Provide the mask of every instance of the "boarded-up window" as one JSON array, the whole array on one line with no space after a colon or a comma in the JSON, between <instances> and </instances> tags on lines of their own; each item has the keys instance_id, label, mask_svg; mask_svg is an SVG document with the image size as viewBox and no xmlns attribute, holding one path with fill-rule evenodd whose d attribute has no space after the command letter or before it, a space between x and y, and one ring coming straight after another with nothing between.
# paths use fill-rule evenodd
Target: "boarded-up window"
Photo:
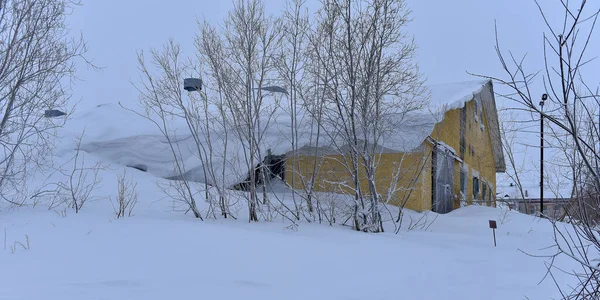
<instances>
[{"instance_id":1,"label":"boarded-up window","mask_svg":"<svg viewBox=\"0 0 600 300\"><path fill-rule=\"evenodd\" d=\"M480 199L479 194L479 189L480 191L479 184L479 178L477 177L473 177L473 199Z\"/></svg>"},{"instance_id":2,"label":"boarded-up window","mask_svg":"<svg viewBox=\"0 0 600 300\"><path fill-rule=\"evenodd\" d=\"M487 202L487 194L488 196L487 189L487 185L484 181L482 184L482 198L483 202Z\"/></svg>"}]
</instances>

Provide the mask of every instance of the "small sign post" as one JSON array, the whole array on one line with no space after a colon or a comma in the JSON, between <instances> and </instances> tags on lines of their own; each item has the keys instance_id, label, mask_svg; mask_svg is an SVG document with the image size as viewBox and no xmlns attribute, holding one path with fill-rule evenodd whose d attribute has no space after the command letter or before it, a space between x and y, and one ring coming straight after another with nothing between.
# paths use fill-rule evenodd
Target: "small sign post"
<instances>
[{"instance_id":1,"label":"small sign post","mask_svg":"<svg viewBox=\"0 0 600 300\"><path fill-rule=\"evenodd\" d=\"M489 226L492 230L493 229L494 246L496 247L496 241L495 230L497 227L496 221L494 220L489 220Z\"/></svg>"}]
</instances>

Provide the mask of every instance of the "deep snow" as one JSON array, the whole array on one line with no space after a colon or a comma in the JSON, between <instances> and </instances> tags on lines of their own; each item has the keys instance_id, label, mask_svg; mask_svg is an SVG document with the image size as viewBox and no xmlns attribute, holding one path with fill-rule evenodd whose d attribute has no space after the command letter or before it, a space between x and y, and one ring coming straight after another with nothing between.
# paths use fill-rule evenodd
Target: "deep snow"
<instances>
[{"instance_id":1,"label":"deep snow","mask_svg":"<svg viewBox=\"0 0 600 300\"><path fill-rule=\"evenodd\" d=\"M79 214L67 213L66 217L41 209L24 209L1 212L0 227L6 230L7 250L0 251L2 299L271 299L525 299L550 299L558 294L549 278L538 285L545 273L544 259L530 257L519 250L535 254L549 253L540 249L551 244L551 226L545 221L511 212L497 230L498 247L493 246L491 230L486 227L488 219L498 219L503 213L499 208L469 207L438 217L427 230L420 228L399 233L365 234L352 231L347 228L308 224L301 224L296 231L279 222L249 224L242 220L199 221L177 213L161 211L162 204L149 209L150 198L143 197L144 206L134 217L115 220L106 208L107 202L96 202ZM26 234L31 248L27 250L18 245L13 254L10 248L16 240L25 243ZM430 212L429 221L435 217Z\"/></svg>"}]
</instances>

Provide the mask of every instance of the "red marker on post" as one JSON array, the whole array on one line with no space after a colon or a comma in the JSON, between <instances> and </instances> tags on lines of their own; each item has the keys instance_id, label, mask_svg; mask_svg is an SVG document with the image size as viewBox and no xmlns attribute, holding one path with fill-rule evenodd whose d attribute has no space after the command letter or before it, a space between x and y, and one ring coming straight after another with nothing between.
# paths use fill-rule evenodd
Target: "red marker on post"
<instances>
[{"instance_id":1,"label":"red marker on post","mask_svg":"<svg viewBox=\"0 0 600 300\"><path fill-rule=\"evenodd\" d=\"M494 245L496 248L496 241L495 230L497 227L496 221L494 220L489 220L489 226L492 230L493 229Z\"/></svg>"}]
</instances>

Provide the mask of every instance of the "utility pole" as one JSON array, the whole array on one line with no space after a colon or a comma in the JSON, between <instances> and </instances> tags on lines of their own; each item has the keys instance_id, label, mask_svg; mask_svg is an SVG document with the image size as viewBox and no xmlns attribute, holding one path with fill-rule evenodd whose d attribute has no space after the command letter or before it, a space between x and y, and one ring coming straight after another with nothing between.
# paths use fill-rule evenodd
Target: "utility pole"
<instances>
[{"instance_id":1,"label":"utility pole","mask_svg":"<svg viewBox=\"0 0 600 300\"><path fill-rule=\"evenodd\" d=\"M544 207L544 186L543 182L544 176L544 120L543 109L545 100L547 100L548 95L544 93L539 104L540 104L540 216L543 217Z\"/></svg>"}]
</instances>

